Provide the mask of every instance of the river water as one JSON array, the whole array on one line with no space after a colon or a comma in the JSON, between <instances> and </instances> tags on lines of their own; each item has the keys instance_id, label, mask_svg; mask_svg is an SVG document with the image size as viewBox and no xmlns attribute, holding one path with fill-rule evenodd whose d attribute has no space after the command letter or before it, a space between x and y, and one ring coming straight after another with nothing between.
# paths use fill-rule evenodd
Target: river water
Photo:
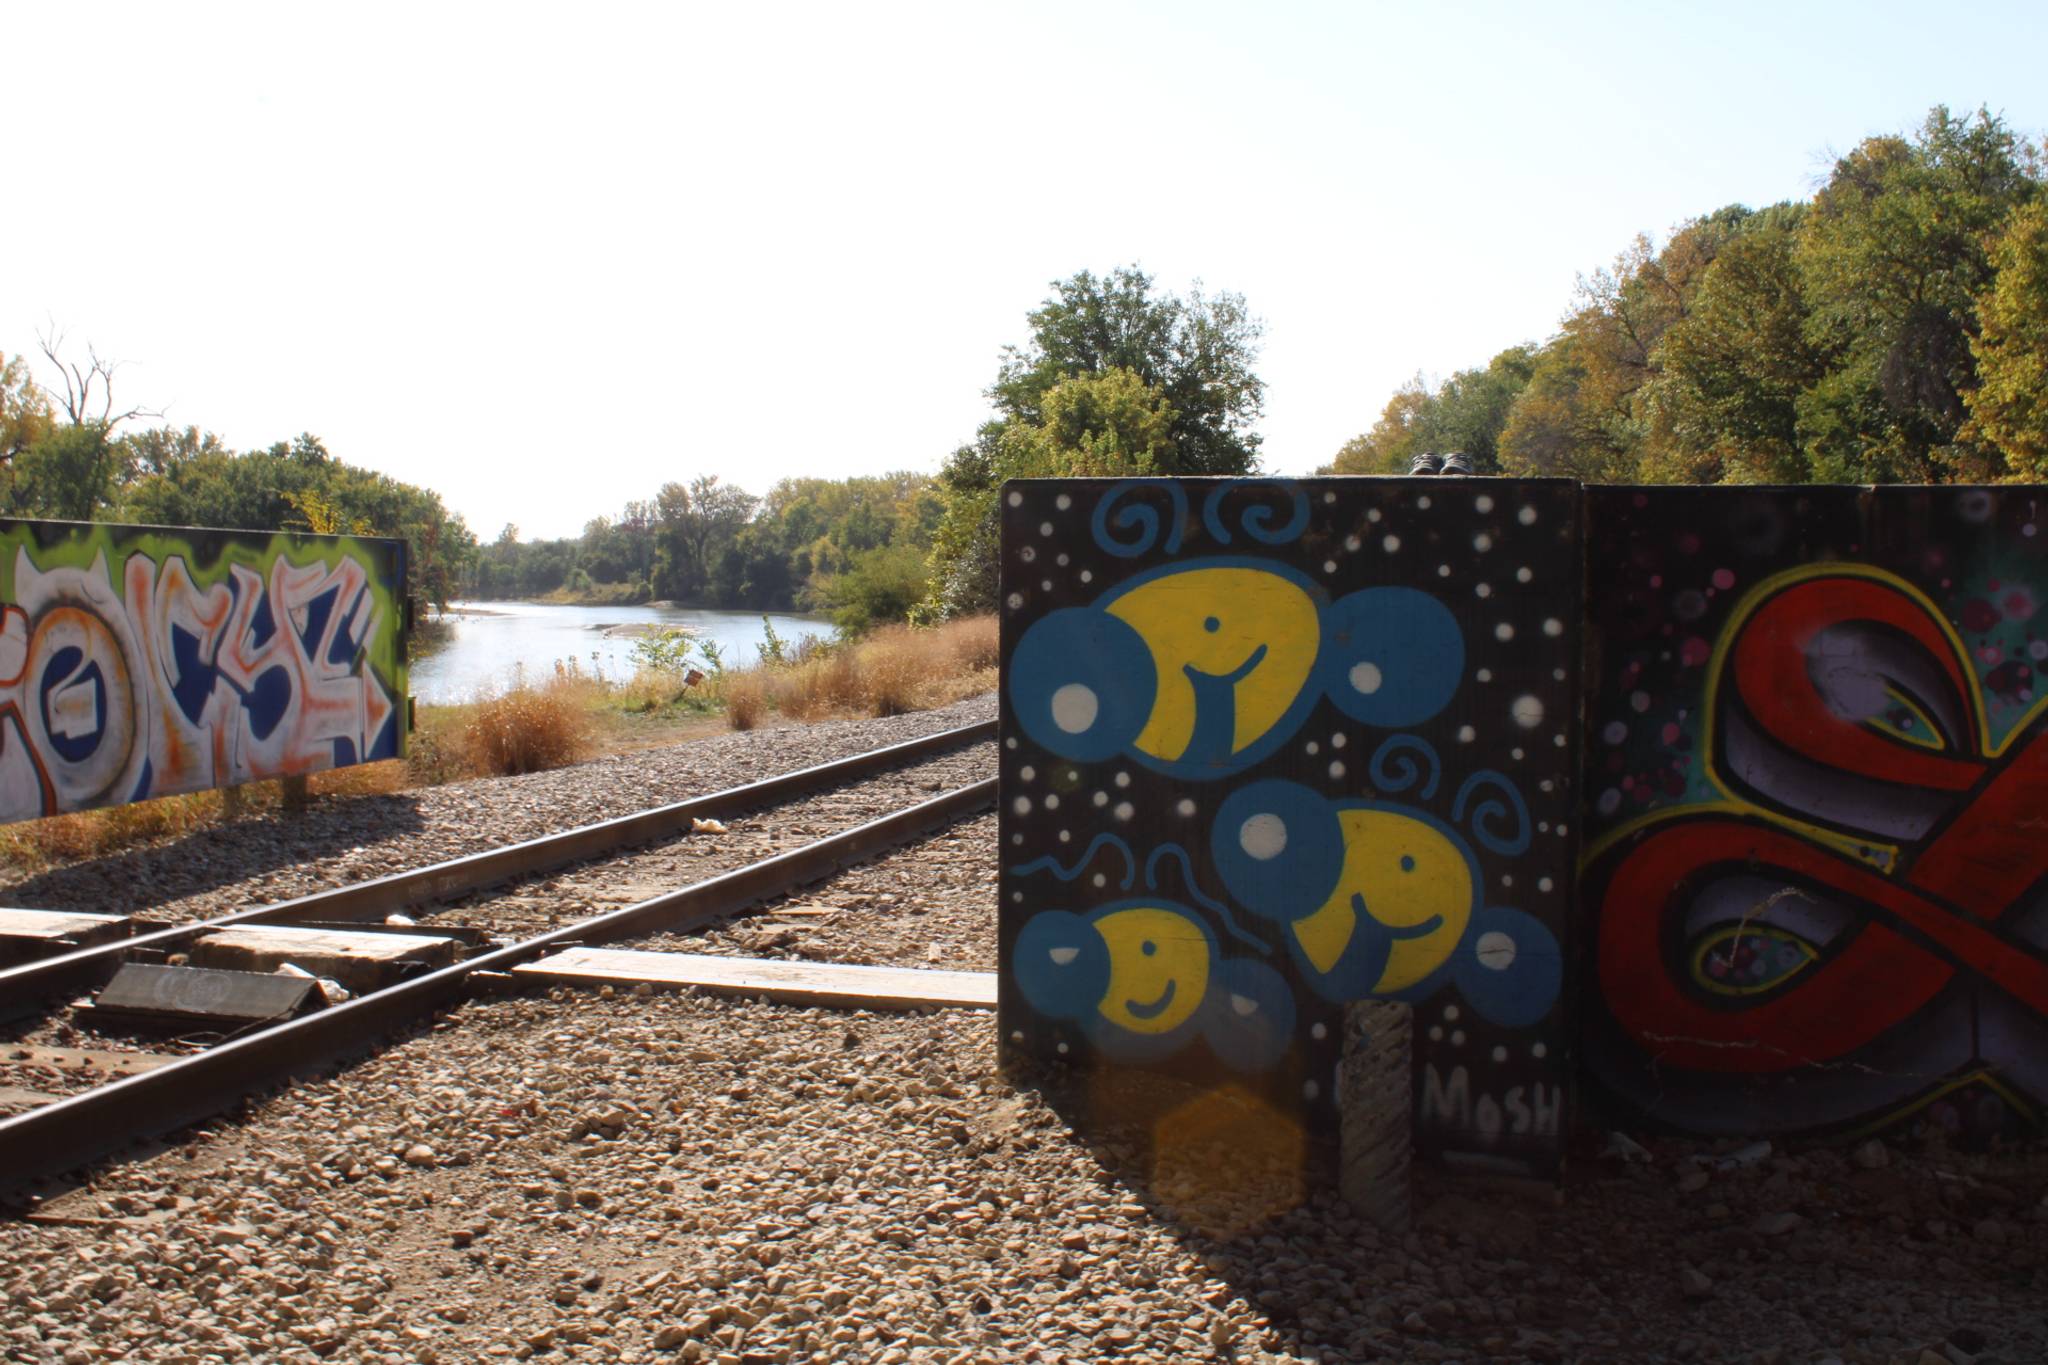
<instances>
[{"instance_id":1,"label":"river water","mask_svg":"<svg viewBox=\"0 0 2048 1365\"><path fill-rule=\"evenodd\" d=\"M445 645L410 664L410 692L423 704L444 704L471 699L479 690L507 686L520 674L536 681L551 675L556 661L574 659L581 670L621 681L633 673L633 639L623 632L607 633L607 628L655 623L686 628L721 647L727 667L744 667L756 662L764 639L763 613L645 606L589 606L512 602L454 603L446 619L451 631ZM776 633L792 645L804 634L831 637L834 628L824 619L767 613Z\"/></svg>"}]
</instances>

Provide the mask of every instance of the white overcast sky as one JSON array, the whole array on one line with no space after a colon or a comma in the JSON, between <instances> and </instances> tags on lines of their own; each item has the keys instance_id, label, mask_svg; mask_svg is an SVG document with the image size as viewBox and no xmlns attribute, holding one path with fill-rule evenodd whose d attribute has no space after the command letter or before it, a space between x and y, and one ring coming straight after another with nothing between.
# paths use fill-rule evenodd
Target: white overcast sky
<instances>
[{"instance_id":1,"label":"white overcast sky","mask_svg":"<svg viewBox=\"0 0 2048 1365\"><path fill-rule=\"evenodd\" d=\"M12 154L0 216L0 352L28 352L48 322L126 362L119 394L250 448L311 430L341 458L435 488L486 539L511 521L527 536L566 534L667 482L710 471L758 492L783 476L933 468L984 419L997 356L1057 277L1135 262L1177 291L1195 280L1243 293L1266 323L1267 467L1305 473L1370 424L1394 387L1419 370L1437 377L1554 330L1578 273L1604 264L1631 239L1716 207L1809 195L1835 151L1917 125L1932 104L1988 107L2031 136L2048 127L2042 5L1802 4L1683 5L895 4L128 6L0 0L0 125Z\"/></svg>"}]
</instances>

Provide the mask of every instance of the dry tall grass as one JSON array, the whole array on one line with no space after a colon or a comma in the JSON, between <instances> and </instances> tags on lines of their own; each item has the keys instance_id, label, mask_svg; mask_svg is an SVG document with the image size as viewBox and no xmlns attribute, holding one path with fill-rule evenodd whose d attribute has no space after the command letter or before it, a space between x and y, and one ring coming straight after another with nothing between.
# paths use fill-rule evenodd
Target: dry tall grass
<instances>
[{"instance_id":1,"label":"dry tall grass","mask_svg":"<svg viewBox=\"0 0 2048 1365\"><path fill-rule=\"evenodd\" d=\"M578 761L589 753L593 742L592 710L604 691L604 684L559 667L551 680L537 687L522 682L502 692L486 695L470 705L459 732L460 755L469 769L483 775L515 775L559 767Z\"/></svg>"},{"instance_id":2,"label":"dry tall grass","mask_svg":"<svg viewBox=\"0 0 2048 1365\"><path fill-rule=\"evenodd\" d=\"M753 729L768 704L789 720L810 721L833 716L868 715L886 717L944 705L994 688L998 649L997 623L991 616L954 621L929 630L897 625L881 628L857 641L825 648L804 641L788 663L726 673L719 682L733 729Z\"/></svg>"}]
</instances>

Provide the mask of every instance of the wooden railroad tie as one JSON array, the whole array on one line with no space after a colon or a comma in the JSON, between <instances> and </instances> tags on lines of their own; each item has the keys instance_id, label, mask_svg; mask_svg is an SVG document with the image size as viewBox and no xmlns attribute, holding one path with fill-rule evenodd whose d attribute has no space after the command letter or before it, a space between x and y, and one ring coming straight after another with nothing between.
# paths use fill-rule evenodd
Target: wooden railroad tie
<instances>
[{"instance_id":1,"label":"wooden railroad tie","mask_svg":"<svg viewBox=\"0 0 2048 1365\"><path fill-rule=\"evenodd\" d=\"M751 995L792 1003L853 1009L996 1008L996 973L577 947L513 968L513 975L524 979L584 985L649 986L658 989L692 986L721 993Z\"/></svg>"}]
</instances>

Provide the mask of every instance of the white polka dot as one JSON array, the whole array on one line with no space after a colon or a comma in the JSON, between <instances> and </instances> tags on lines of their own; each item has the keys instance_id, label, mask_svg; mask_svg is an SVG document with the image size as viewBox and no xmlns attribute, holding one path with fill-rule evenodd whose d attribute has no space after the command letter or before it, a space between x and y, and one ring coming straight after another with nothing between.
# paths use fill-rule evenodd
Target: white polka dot
<instances>
[{"instance_id":1,"label":"white polka dot","mask_svg":"<svg viewBox=\"0 0 2048 1365\"><path fill-rule=\"evenodd\" d=\"M1013 800L1012 807L1014 812L1019 815L1029 814L1033 807L1030 797L1020 795Z\"/></svg>"},{"instance_id":2,"label":"white polka dot","mask_svg":"<svg viewBox=\"0 0 2048 1365\"><path fill-rule=\"evenodd\" d=\"M1337 501L1337 495L1333 490L1324 494L1324 501L1326 505L1333 504Z\"/></svg>"},{"instance_id":3,"label":"white polka dot","mask_svg":"<svg viewBox=\"0 0 2048 1365\"><path fill-rule=\"evenodd\" d=\"M1345 765L1341 762L1332 762L1329 766L1329 776L1333 779L1341 779L1345 774L1346 770Z\"/></svg>"},{"instance_id":4,"label":"white polka dot","mask_svg":"<svg viewBox=\"0 0 2048 1365\"><path fill-rule=\"evenodd\" d=\"M1442 1017L1447 1022L1456 1022L1461 1016L1459 1008L1455 1005L1449 1005L1444 1009Z\"/></svg>"},{"instance_id":5,"label":"white polka dot","mask_svg":"<svg viewBox=\"0 0 2048 1365\"><path fill-rule=\"evenodd\" d=\"M1450 1041L1453 1046L1463 1046L1466 1040L1466 1036L1463 1030L1454 1030L1451 1034Z\"/></svg>"},{"instance_id":6,"label":"white polka dot","mask_svg":"<svg viewBox=\"0 0 2048 1365\"><path fill-rule=\"evenodd\" d=\"M1368 509L1367 515L1369 522L1376 523L1382 519L1382 512L1377 508Z\"/></svg>"},{"instance_id":7,"label":"white polka dot","mask_svg":"<svg viewBox=\"0 0 2048 1365\"><path fill-rule=\"evenodd\" d=\"M1041 590L1050 593L1053 588L1053 582L1049 578L1041 581Z\"/></svg>"},{"instance_id":8,"label":"white polka dot","mask_svg":"<svg viewBox=\"0 0 2048 1365\"><path fill-rule=\"evenodd\" d=\"M1443 564L1439 566L1438 573L1439 577L1448 578L1452 573L1451 567L1447 564Z\"/></svg>"},{"instance_id":9,"label":"white polka dot","mask_svg":"<svg viewBox=\"0 0 2048 1365\"><path fill-rule=\"evenodd\" d=\"M1476 680L1482 683L1488 683L1492 681L1493 677L1492 671L1488 668L1480 668L1475 673Z\"/></svg>"},{"instance_id":10,"label":"white polka dot","mask_svg":"<svg viewBox=\"0 0 2048 1365\"><path fill-rule=\"evenodd\" d=\"M1283 852L1287 844L1287 831L1284 821L1278 816L1271 813L1260 813L1246 820L1239 830L1239 845L1247 855L1258 861L1269 861Z\"/></svg>"},{"instance_id":11,"label":"white polka dot","mask_svg":"<svg viewBox=\"0 0 2048 1365\"><path fill-rule=\"evenodd\" d=\"M1042 522L1039 529L1041 536L1048 537L1052 536L1054 532L1054 528L1052 522Z\"/></svg>"},{"instance_id":12,"label":"white polka dot","mask_svg":"<svg viewBox=\"0 0 2048 1365\"><path fill-rule=\"evenodd\" d=\"M1627 738L1628 728L1623 722L1617 720L1608 723L1602 730L1602 740L1609 745L1619 745Z\"/></svg>"},{"instance_id":13,"label":"white polka dot","mask_svg":"<svg viewBox=\"0 0 2048 1365\"><path fill-rule=\"evenodd\" d=\"M1432 1026L1429 1031L1428 1035L1431 1041L1441 1041L1444 1035L1443 1029L1439 1026Z\"/></svg>"},{"instance_id":14,"label":"white polka dot","mask_svg":"<svg viewBox=\"0 0 2048 1365\"><path fill-rule=\"evenodd\" d=\"M1537 510L1532 506L1523 506L1518 513L1518 520L1524 525L1532 525L1537 519Z\"/></svg>"},{"instance_id":15,"label":"white polka dot","mask_svg":"<svg viewBox=\"0 0 2048 1365\"><path fill-rule=\"evenodd\" d=\"M1022 1043L1025 1039L1025 1034L1020 1030L1013 1030L1010 1036L1012 1043Z\"/></svg>"},{"instance_id":16,"label":"white polka dot","mask_svg":"<svg viewBox=\"0 0 2048 1365\"><path fill-rule=\"evenodd\" d=\"M1470 743L1476 738L1476 730L1470 724L1459 727L1456 737L1460 742Z\"/></svg>"},{"instance_id":17,"label":"white polka dot","mask_svg":"<svg viewBox=\"0 0 2048 1365\"><path fill-rule=\"evenodd\" d=\"M1071 831L1063 829L1058 832L1058 841L1063 844L1071 842Z\"/></svg>"},{"instance_id":18,"label":"white polka dot","mask_svg":"<svg viewBox=\"0 0 2048 1365\"><path fill-rule=\"evenodd\" d=\"M1024 600L1021 594L1013 592L1006 599L1008 607L1013 610L1019 609L1022 607Z\"/></svg>"},{"instance_id":19,"label":"white polka dot","mask_svg":"<svg viewBox=\"0 0 2048 1365\"><path fill-rule=\"evenodd\" d=\"M1492 1052L1492 1058L1496 1063L1505 1062L1508 1056L1508 1051L1506 1047L1497 1045Z\"/></svg>"},{"instance_id":20,"label":"white polka dot","mask_svg":"<svg viewBox=\"0 0 2048 1365\"><path fill-rule=\"evenodd\" d=\"M1007 499L1008 505L1012 507L1020 507L1023 500L1021 492L1013 491L1008 494Z\"/></svg>"},{"instance_id":21,"label":"white polka dot","mask_svg":"<svg viewBox=\"0 0 2048 1365\"><path fill-rule=\"evenodd\" d=\"M1028 563L1035 561L1036 555L1035 547L1025 546L1019 552L1019 557L1023 562Z\"/></svg>"},{"instance_id":22,"label":"white polka dot","mask_svg":"<svg viewBox=\"0 0 2048 1365\"><path fill-rule=\"evenodd\" d=\"M1533 577L1533 573L1531 569L1525 565L1517 569L1516 576L1518 581L1525 584L1531 582Z\"/></svg>"},{"instance_id":23,"label":"white polka dot","mask_svg":"<svg viewBox=\"0 0 2048 1365\"><path fill-rule=\"evenodd\" d=\"M1350 551L1356 551L1360 549L1362 543L1360 537L1354 534L1346 538L1345 544L1345 548Z\"/></svg>"},{"instance_id":24,"label":"white polka dot","mask_svg":"<svg viewBox=\"0 0 2048 1365\"><path fill-rule=\"evenodd\" d=\"M1079 734L1086 732L1094 725L1099 713L1099 699L1092 689L1081 683L1070 683L1057 689L1051 699L1051 712L1055 725L1066 734Z\"/></svg>"},{"instance_id":25,"label":"white polka dot","mask_svg":"<svg viewBox=\"0 0 2048 1365\"><path fill-rule=\"evenodd\" d=\"M1648 693L1640 690L1633 693L1630 698L1630 708L1639 714L1646 713L1651 704L1651 699Z\"/></svg>"},{"instance_id":26,"label":"white polka dot","mask_svg":"<svg viewBox=\"0 0 2048 1365\"><path fill-rule=\"evenodd\" d=\"M1475 956L1481 965L1495 971L1504 971L1513 964L1517 953L1517 946L1511 935L1495 930L1478 935L1475 945Z\"/></svg>"},{"instance_id":27,"label":"white polka dot","mask_svg":"<svg viewBox=\"0 0 2048 1365\"><path fill-rule=\"evenodd\" d=\"M1531 1049L1531 1055L1536 1058L1541 1059L1547 1055L1547 1046L1542 1042L1536 1042Z\"/></svg>"},{"instance_id":28,"label":"white polka dot","mask_svg":"<svg viewBox=\"0 0 2048 1365\"><path fill-rule=\"evenodd\" d=\"M1070 495L1063 493L1056 498L1055 506L1059 510L1066 510L1070 508L1072 504L1072 500Z\"/></svg>"},{"instance_id":29,"label":"white polka dot","mask_svg":"<svg viewBox=\"0 0 2048 1365\"><path fill-rule=\"evenodd\" d=\"M1525 756L1525 750L1520 747L1516 747L1511 750L1511 757L1516 761L1522 761Z\"/></svg>"},{"instance_id":30,"label":"white polka dot","mask_svg":"<svg viewBox=\"0 0 2048 1365\"><path fill-rule=\"evenodd\" d=\"M1330 742L1333 749L1342 749L1348 744L1348 736L1340 732L1332 735Z\"/></svg>"},{"instance_id":31,"label":"white polka dot","mask_svg":"<svg viewBox=\"0 0 2048 1365\"><path fill-rule=\"evenodd\" d=\"M1098 808L1107 806L1109 799L1107 792L1097 791L1092 798L1093 804Z\"/></svg>"},{"instance_id":32,"label":"white polka dot","mask_svg":"<svg viewBox=\"0 0 2048 1365\"><path fill-rule=\"evenodd\" d=\"M1062 1041L1057 1044L1057 1052L1062 1055L1066 1055L1071 1051L1068 1042Z\"/></svg>"},{"instance_id":33,"label":"white polka dot","mask_svg":"<svg viewBox=\"0 0 2048 1365\"><path fill-rule=\"evenodd\" d=\"M1026 782L1034 781L1035 775L1035 767L1027 764L1020 768L1018 774L1020 779Z\"/></svg>"},{"instance_id":34,"label":"white polka dot","mask_svg":"<svg viewBox=\"0 0 2048 1365\"><path fill-rule=\"evenodd\" d=\"M1133 818L1135 811L1134 806L1128 802L1122 802L1115 807L1113 813L1119 821L1128 821Z\"/></svg>"},{"instance_id":35,"label":"white polka dot","mask_svg":"<svg viewBox=\"0 0 2048 1365\"><path fill-rule=\"evenodd\" d=\"M1383 545L1386 552L1391 553L1398 552L1402 543L1398 535L1390 534L1384 538Z\"/></svg>"},{"instance_id":36,"label":"white polka dot","mask_svg":"<svg viewBox=\"0 0 2048 1365\"><path fill-rule=\"evenodd\" d=\"M1474 589L1475 595L1482 599L1489 598L1492 594L1492 590L1489 584L1483 582L1476 585Z\"/></svg>"},{"instance_id":37,"label":"white polka dot","mask_svg":"<svg viewBox=\"0 0 2048 1365\"><path fill-rule=\"evenodd\" d=\"M1539 890L1546 893L1551 891L1554 886L1554 882L1552 878L1546 876L1539 878L1537 885Z\"/></svg>"},{"instance_id":38,"label":"white polka dot","mask_svg":"<svg viewBox=\"0 0 2048 1365\"><path fill-rule=\"evenodd\" d=\"M1333 560L1326 560L1323 567L1326 573L1335 573L1338 567L1337 563Z\"/></svg>"},{"instance_id":39,"label":"white polka dot","mask_svg":"<svg viewBox=\"0 0 2048 1365\"><path fill-rule=\"evenodd\" d=\"M1473 543L1474 550L1482 553L1491 549L1493 541L1490 535L1482 532L1474 536Z\"/></svg>"},{"instance_id":40,"label":"white polka dot","mask_svg":"<svg viewBox=\"0 0 2048 1365\"><path fill-rule=\"evenodd\" d=\"M1056 564L1062 567L1068 566L1070 560L1069 555L1062 553L1056 557Z\"/></svg>"},{"instance_id":41,"label":"white polka dot","mask_svg":"<svg viewBox=\"0 0 2048 1365\"><path fill-rule=\"evenodd\" d=\"M1005 739L1005 747L1010 750L1015 750L1018 746L1018 740L1013 736Z\"/></svg>"},{"instance_id":42,"label":"white polka dot","mask_svg":"<svg viewBox=\"0 0 2048 1365\"><path fill-rule=\"evenodd\" d=\"M1021 845L1024 841L1024 836L1020 833L1016 833L1011 836L1011 841L1013 845Z\"/></svg>"},{"instance_id":43,"label":"white polka dot","mask_svg":"<svg viewBox=\"0 0 2048 1365\"><path fill-rule=\"evenodd\" d=\"M1501 885L1505 888L1512 888L1513 884L1513 878L1511 874L1503 874L1501 878Z\"/></svg>"},{"instance_id":44,"label":"white polka dot","mask_svg":"<svg viewBox=\"0 0 2048 1365\"><path fill-rule=\"evenodd\" d=\"M1048 793L1044 799L1044 804L1047 809L1057 809L1060 803L1060 799L1058 795Z\"/></svg>"},{"instance_id":45,"label":"white polka dot","mask_svg":"<svg viewBox=\"0 0 2048 1365\"><path fill-rule=\"evenodd\" d=\"M1130 774L1126 771L1119 771L1114 778L1115 785L1120 788L1128 788L1131 782Z\"/></svg>"},{"instance_id":46,"label":"white polka dot","mask_svg":"<svg viewBox=\"0 0 2048 1365\"><path fill-rule=\"evenodd\" d=\"M1011 899L1013 903L1022 903L1024 899L1024 894L1020 891L1013 891L1011 895Z\"/></svg>"},{"instance_id":47,"label":"white polka dot","mask_svg":"<svg viewBox=\"0 0 2048 1365\"><path fill-rule=\"evenodd\" d=\"M1320 1041L1326 1038L1328 1033L1327 1026L1320 1022L1312 1024L1310 1032L1314 1040Z\"/></svg>"},{"instance_id":48,"label":"white polka dot","mask_svg":"<svg viewBox=\"0 0 2048 1365\"><path fill-rule=\"evenodd\" d=\"M1320 751L1320 746L1318 742L1311 740L1304 747L1304 751L1309 756L1316 756Z\"/></svg>"},{"instance_id":49,"label":"white polka dot","mask_svg":"<svg viewBox=\"0 0 2048 1365\"><path fill-rule=\"evenodd\" d=\"M1383 682L1383 673L1377 665L1369 661L1354 664L1349 673L1349 680L1354 689L1362 694L1371 695L1379 689Z\"/></svg>"},{"instance_id":50,"label":"white polka dot","mask_svg":"<svg viewBox=\"0 0 2048 1365\"><path fill-rule=\"evenodd\" d=\"M1198 805L1190 798L1184 798L1177 803L1176 809L1178 813L1184 817L1190 817L1196 814Z\"/></svg>"},{"instance_id":51,"label":"white polka dot","mask_svg":"<svg viewBox=\"0 0 2048 1365\"><path fill-rule=\"evenodd\" d=\"M1317 1082L1311 1079L1304 1082L1303 1091L1305 1098L1312 1100L1316 1099L1319 1093L1319 1087Z\"/></svg>"},{"instance_id":52,"label":"white polka dot","mask_svg":"<svg viewBox=\"0 0 2048 1365\"><path fill-rule=\"evenodd\" d=\"M1093 875L1092 880L1093 885L1099 888L1106 886L1106 875L1099 873Z\"/></svg>"},{"instance_id":53,"label":"white polka dot","mask_svg":"<svg viewBox=\"0 0 2048 1365\"><path fill-rule=\"evenodd\" d=\"M1475 510L1483 514L1492 512L1494 505L1494 500L1488 495L1481 494L1476 498L1474 504Z\"/></svg>"},{"instance_id":54,"label":"white polka dot","mask_svg":"<svg viewBox=\"0 0 2048 1365\"><path fill-rule=\"evenodd\" d=\"M1513 639L1515 634L1513 625L1503 621L1495 627L1494 633L1496 638L1504 642Z\"/></svg>"},{"instance_id":55,"label":"white polka dot","mask_svg":"<svg viewBox=\"0 0 2048 1365\"><path fill-rule=\"evenodd\" d=\"M1561 620L1553 617L1545 620L1542 628L1545 636L1556 637L1561 636L1564 628Z\"/></svg>"},{"instance_id":56,"label":"white polka dot","mask_svg":"<svg viewBox=\"0 0 2048 1365\"><path fill-rule=\"evenodd\" d=\"M1093 577L1092 571L1088 570L1083 570L1079 575L1079 581L1084 584L1091 582Z\"/></svg>"},{"instance_id":57,"label":"white polka dot","mask_svg":"<svg viewBox=\"0 0 2048 1365\"><path fill-rule=\"evenodd\" d=\"M1430 508L1431 504L1431 500L1428 495L1422 495L1416 499L1416 505L1419 509L1426 510Z\"/></svg>"}]
</instances>

